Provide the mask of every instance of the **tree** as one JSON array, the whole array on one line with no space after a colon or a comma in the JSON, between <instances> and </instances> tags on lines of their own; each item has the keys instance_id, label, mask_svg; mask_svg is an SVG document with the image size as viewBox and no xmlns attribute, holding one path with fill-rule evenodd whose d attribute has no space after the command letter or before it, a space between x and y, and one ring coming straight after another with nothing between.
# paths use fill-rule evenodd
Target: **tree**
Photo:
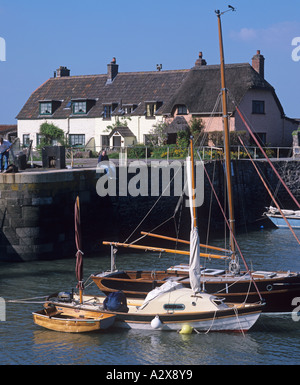
<instances>
[{"instance_id":1,"label":"tree","mask_svg":"<svg viewBox=\"0 0 300 385\"><path fill-rule=\"evenodd\" d=\"M126 116L120 116L122 117L117 116L116 119L115 123L108 125L105 131L111 131L115 128L120 127L128 127L128 121L131 121L131 118Z\"/></svg>"},{"instance_id":2,"label":"tree","mask_svg":"<svg viewBox=\"0 0 300 385\"><path fill-rule=\"evenodd\" d=\"M188 130L182 130L177 132L177 136L176 143L178 147L183 149L184 148L188 148L189 146L189 140L190 134Z\"/></svg>"},{"instance_id":3,"label":"tree","mask_svg":"<svg viewBox=\"0 0 300 385\"><path fill-rule=\"evenodd\" d=\"M40 132L41 138L40 145L44 146L51 145L54 140L57 140L60 144L64 144L65 141L64 136L64 131L58 127L51 123L51 124L46 122L40 125Z\"/></svg>"},{"instance_id":4,"label":"tree","mask_svg":"<svg viewBox=\"0 0 300 385\"><path fill-rule=\"evenodd\" d=\"M167 132L166 131L168 125L166 124L168 123L156 123L158 124L152 126L154 127L152 128L147 136L150 143L154 146L158 145L159 146L160 146L166 143L168 136Z\"/></svg>"},{"instance_id":5,"label":"tree","mask_svg":"<svg viewBox=\"0 0 300 385\"><path fill-rule=\"evenodd\" d=\"M192 118L189 123L190 132L191 134L194 138L194 145L199 147L202 137L201 133L204 128L204 124L201 118L197 118L193 117Z\"/></svg>"}]
</instances>

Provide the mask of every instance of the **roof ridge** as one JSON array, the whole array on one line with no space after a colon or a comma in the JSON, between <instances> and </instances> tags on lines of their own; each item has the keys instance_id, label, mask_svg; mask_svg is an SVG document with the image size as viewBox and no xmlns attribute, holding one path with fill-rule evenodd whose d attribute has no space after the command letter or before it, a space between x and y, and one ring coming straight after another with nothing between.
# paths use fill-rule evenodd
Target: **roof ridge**
<instances>
[{"instance_id":1,"label":"roof ridge","mask_svg":"<svg viewBox=\"0 0 300 385\"><path fill-rule=\"evenodd\" d=\"M148 74L152 74L150 73L157 74L176 73L183 72L187 72L191 70L189 69L179 69L175 70L171 70L155 71L156 70L150 71L136 71L128 72L130 71L122 72L118 72L117 76L122 75L131 75ZM81 78L100 77L107 77L107 76L106 72L105 74L96 74L76 75L68 76L56 77L52 77L49 79L68 79Z\"/></svg>"}]
</instances>

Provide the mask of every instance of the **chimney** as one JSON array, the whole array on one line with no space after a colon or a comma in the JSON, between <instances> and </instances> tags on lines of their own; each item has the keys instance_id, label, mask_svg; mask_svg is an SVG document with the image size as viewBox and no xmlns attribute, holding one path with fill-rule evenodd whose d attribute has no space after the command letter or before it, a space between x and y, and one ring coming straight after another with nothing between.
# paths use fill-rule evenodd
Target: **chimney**
<instances>
[{"instance_id":1,"label":"chimney","mask_svg":"<svg viewBox=\"0 0 300 385\"><path fill-rule=\"evenodd\" d=\"M195 65L196 66L200 66L205 65L207 64L206 60L201 57L203 56L202 52L199 52L199 58L196 60Z\"/></svg>"},{"instance_id":2,"label":"chimney","mask_svg":"<svg viewBox=\"0 0 300 385\"><path fill-rule=\"evenodd\" d=\"M116 63L116 58L114 57L111 62L111 63L107 65L107 84L112 82L117 75L118 73L118 67L119 67Z\"/></svg>"},{"instance_id":3,"label":"chimney","mask_svg":"<svg viewBox=\"0 0 300 385\"><path fill-rule=\"evenodd\" d=\"M256 72L257 71L264 79L264 60L265 60L264 56L260 54L260 50L257 50L257 54L253 56L252 61L252 66Z\"/></svg>"},{"instance_id":4,"label":"chimney","mask_svg":"<svg viewBox=\"0 0 300 385\"><path fill-rule=\"evenodd\" d=\"M58 77L66 77L70 76L70 70L66 67L60 66L58 70L57 68L56 75Z\"/></svg>"}]
</instances>

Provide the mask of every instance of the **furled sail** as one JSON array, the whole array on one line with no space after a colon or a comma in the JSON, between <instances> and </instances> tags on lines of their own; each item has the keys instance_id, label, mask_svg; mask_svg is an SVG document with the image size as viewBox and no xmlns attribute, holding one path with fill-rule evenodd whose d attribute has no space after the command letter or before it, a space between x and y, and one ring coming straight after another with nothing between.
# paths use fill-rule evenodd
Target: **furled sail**
<instances>
[{"instance_id":1,"label":"furled sail","mask_svg":"<svg viewBox=\"0 0 300 385\"><path fill-rule=\"evenodd\" d=\"M190 279L190 284L192 289L194 293L200 292L200 278L201 274L200 261L200 241L199 237L198 230L196 223L193 194L192 171L193 163L189 157L186 158L187 178L189 197L189 201L191 217L190 247L189 275Z\"/></svg>"}]
</instances>

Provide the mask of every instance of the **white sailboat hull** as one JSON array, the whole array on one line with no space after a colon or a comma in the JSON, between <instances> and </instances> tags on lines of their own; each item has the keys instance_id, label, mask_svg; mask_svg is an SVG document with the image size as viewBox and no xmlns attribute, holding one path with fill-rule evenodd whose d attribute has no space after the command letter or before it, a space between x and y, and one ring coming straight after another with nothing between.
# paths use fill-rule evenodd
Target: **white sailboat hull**
<instances>
[{"instance_id":1,"label":"white sailboat hull","mask_svg":"<svg viewBox=\"0 0 300 385\"><path fill-rule=\"evenodd\" d=\"M219 318L206 320L196 321L175 322L163 323L161 327L155 329L157 330L166 331L179 331L184 327L182 326L188 325L192 328L202 332L213 331L236 332L243 331L248 331L257 321L261 313L255 313L253 314L242 315L223 318ZM117 320L114 325L116 327L128 329L145 330L154 330L150 323L145 323L125 321L119 321Z\"/></svg>"}]
</instances>

